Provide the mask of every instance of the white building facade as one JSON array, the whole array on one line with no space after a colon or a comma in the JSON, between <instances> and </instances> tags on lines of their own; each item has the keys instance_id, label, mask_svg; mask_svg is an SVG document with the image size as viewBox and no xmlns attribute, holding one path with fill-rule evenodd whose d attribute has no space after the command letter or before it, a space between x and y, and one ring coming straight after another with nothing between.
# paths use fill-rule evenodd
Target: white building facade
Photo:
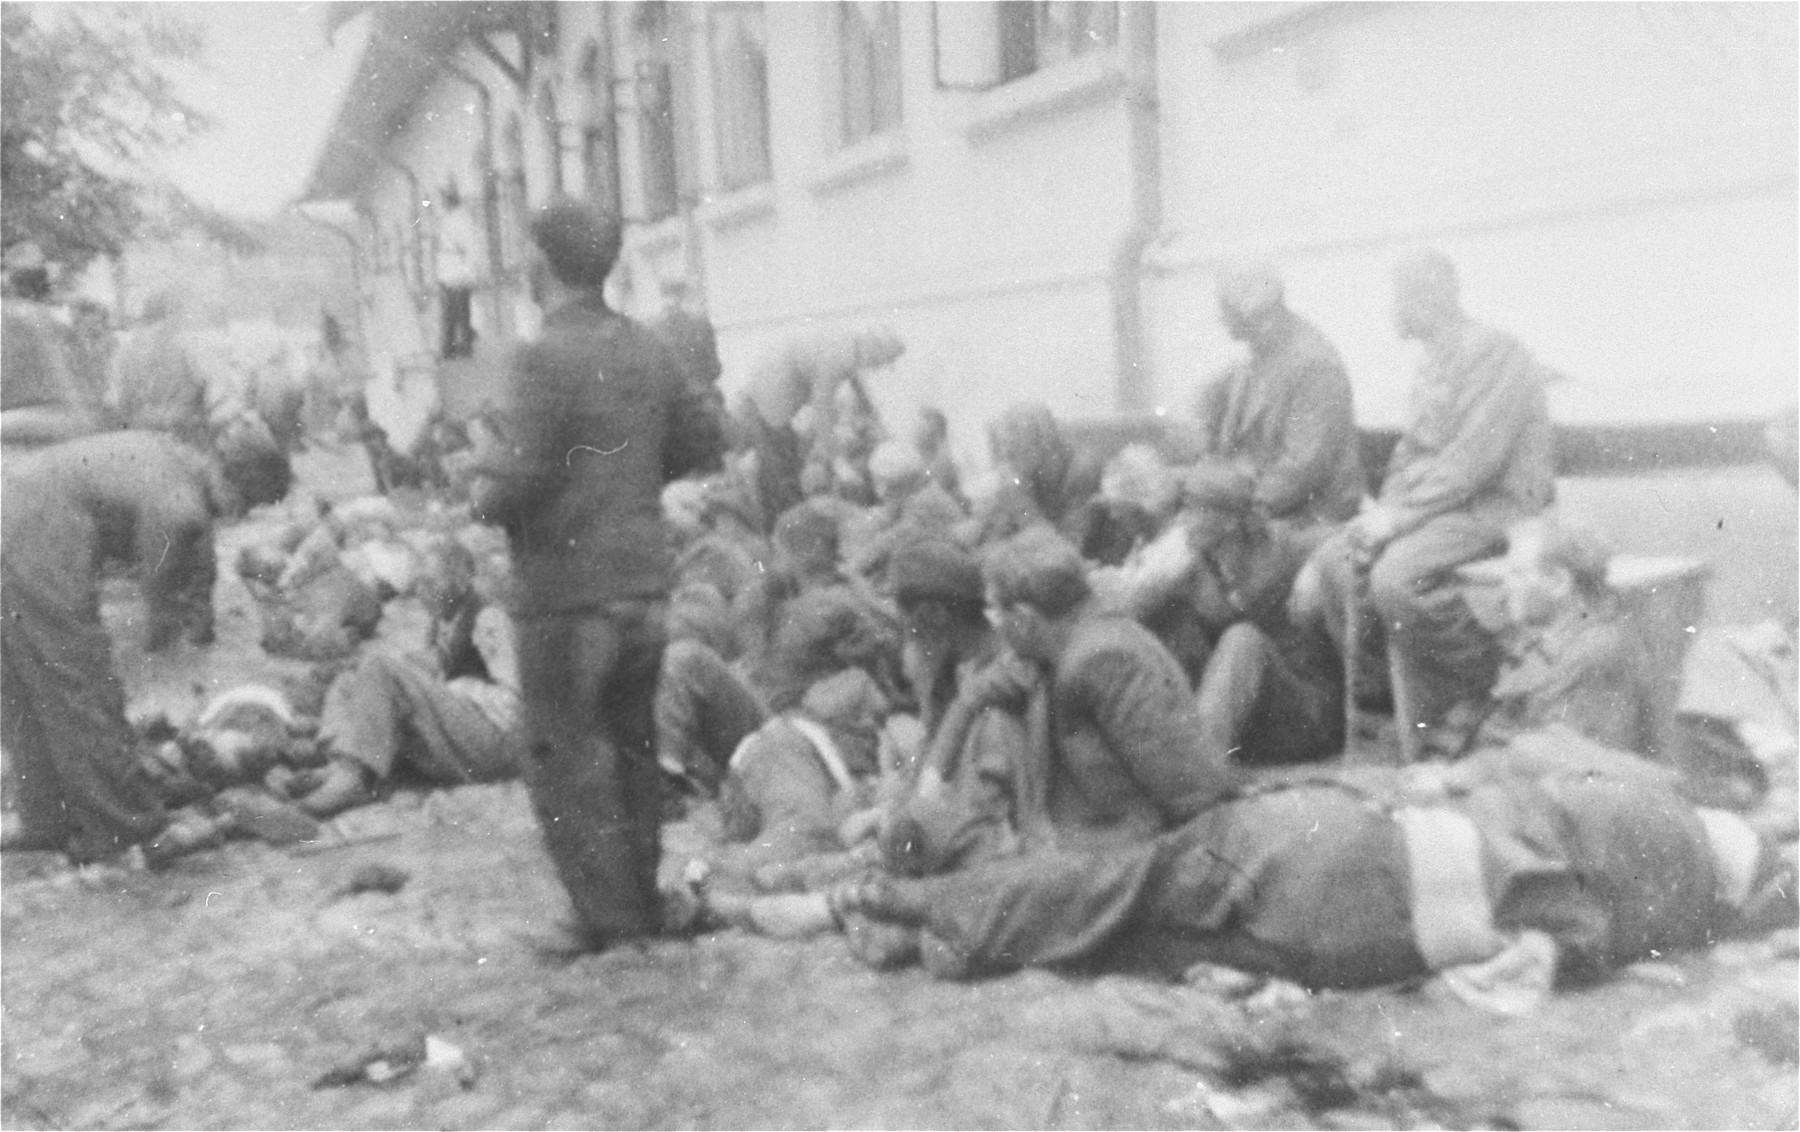
<instances>
[{"instance_id":1,"label":"white building facade","mask_svg":"<svg viewBox=\"0 0 1800 1132\"><path fill-rule=\"evenodd\" d=\"M520 273L525 209L561 191L610 201L628 222L618 297L638 314L657 310L667 281L684 280L717 325L729 385L778 340L808 330L887 323L909 343L907 357L870 389L895 425L923 403L945 408L963 454L978 457L982 424L1014 400L1039 399L1069 418L1187 412L1197 383L1233 356L1211 300L1213 272L1232 258L1267 257L1286 271L1290 304L1316 321L1346 356L1365 425L1400 425L1414 359L1390 328L1387 272L1399 253L1428 243L1457 259L1470 312L1515 332L1566 379L1552 393L1558 419L1579 424L1766 416L1794 398L1797 355L1796 7L1789 4L1243 4L1011 2L376 4L370 55L315 172L311 196L355 199L383 294L374 309L432 319L431 210L452 177L488 230L492 284L477 297L477 330L501 340L531 326ZM395 336L397 354L431 350L429 331Z\"/></svg>"}]
</instances>

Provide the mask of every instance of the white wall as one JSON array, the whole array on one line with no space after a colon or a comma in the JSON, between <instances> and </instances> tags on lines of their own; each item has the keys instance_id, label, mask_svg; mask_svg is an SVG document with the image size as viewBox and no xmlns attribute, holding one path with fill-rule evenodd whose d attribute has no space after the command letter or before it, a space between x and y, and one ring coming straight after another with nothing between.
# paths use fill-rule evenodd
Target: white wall
<instances>
[{"instance_id":1,"label":"white wall","mask_svg":"<svg viewBox=\"0 0 1800 1132\"><path fill-rule=\"evenodd\" d=\"M1211 267L1223 258L1266 253L1287 268L1293 305L1317 320L1343 351L1357 387L1359 415L1369 424L1400 424L1413 355L1393 337L1387 311L1388 269L1402 249L1432 243L1458 259L1470 312L1517 333L1547 362L1573 378L1552 393L1558 418L1573 421L1660 420L1771 412L1795 395L1800 265L1796 263L1794 5L1410 4L1345 10L1296 35L1233 56L1228 36L1304 6L1174 5L1158 8L1170 237L1160 251L1154 335L1163 400L1185 413L1195 380L1229 354L1213 314Z\"/></svg>"},{"instance_id":2,"label":"white wall","mask_svg":"<svg viewBox=\"0 0 1800 1132\"><path fill-rule=\"evenodd\" d=\"M1106 416L1115 408L1106 266L1128 211L1123 110L1099 59L983 93L939 90L934 81L931 5L901 6L904 125L900 133L837 156L826 147L825 5L769 4L773 182L770 186L706 198L699 210L709 310L719 330L729 390L764 352L796 332L882 323L896 328L909 345L905 359L871 389L892 428L907 429L918 405L937 404L951 414L957 445L973 459L983 446L981 427L1015 400L1040 399L1069 416ZM677 221L659 231L637 239L639 270L652 274L680 271ZM710 75L701 65L700 166L705 182L714 183ZM1069 104L1052 112L1032 113L1053 98Z\"/></svg>"},{"instance_id":3,"label":"white wall","mask_svg":"<svg viewBox=\"0 0 1800 1132\"><path fill-rule=\"evenodd\" d=\"M1436 243L1460 262L1469 310L1516 333L1569 380L1552 393L1560 419L1597 422L1763 413L1793 397L1798 359L1794 6L1573 4L1166 4L1155 7L1166 222L1145 292L1159 402L1184 415L1198 378L1233 355L1214 313L1211 272L1222 258L1266 253L1286 268L1293 305L1322 325L1348 359L1365 424L1400 424L1414 356L1391 332L1388 269L1402 249ZM1107 265L1129 212L1126 116L1116 57L1092 55L985 93L936 87L932 4L901 6L904 125L899 133L836 155L826 149L826 5L768 4L774 181L732 194L704 191L696 215L631 231L618 296L640 315L660 306L658 283L700 259L731 387L772 344L804 330L890 323L910 342L908 357L874 391L898 427L920 403L938 403L966 422L964 445L979 448L979 426L1014 400L1037 398L1074 417L1116 412ZM468 87L448 80L429 93L396 150L433 190L452 171L472 190L478 124ZM564 116L576 114L578 51L601 19L611 19L614 72L632 74L629 5L568 5L557 74ZM699 179L717 184L704 5L675 5L676 34L694 51ZM497 130L509 111L533 115L488 61L465 49L458 63L490 79ZM621 119L626 211L638 204L632 117ZM377 208L404 215L398 174L383 170Z\"/></svg>"}]
</instances>

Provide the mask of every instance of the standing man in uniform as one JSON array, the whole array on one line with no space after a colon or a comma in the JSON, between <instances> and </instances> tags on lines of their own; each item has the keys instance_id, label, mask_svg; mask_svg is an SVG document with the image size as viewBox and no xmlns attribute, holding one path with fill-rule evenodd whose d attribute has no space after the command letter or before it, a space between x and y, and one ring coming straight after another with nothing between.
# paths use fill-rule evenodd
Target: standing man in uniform
<instances>
[{"instance_id":1,"label":"standing man in uniform","mask_svg":"<svg viewBox=\"0 0 1800 1132\"><path fill-rule=\"evenodd\" d=\"M0 450L8 455L90 433L101 427L96 406L79 385L68 354L67 338L47 303L51 292L49 268L39 247L27 241L8 249L5 256L6 292L0 307L4 322L0 330Z\"/></svg>"},{"instance_id":2,"label":"standing man in uniform","mask_svg":"<svg viewBox=\"0 0 1800 1132\"><path fill-rule=\"evenodd\" d=\"M1329 526L1354 517L1365 492L1349 379L1336 349L1311 323L1286 307L1281 276L1264 264L1227 270L1219 279L1218 296L1222 320L1230 336L1248 345L1250 358L1202 388L1197 406L1202 454L1230 461L1255 477L1255 504L1270 520L1316 532L1312 547L1322 540Z\"/></svg>"},{"instance_id":3,"label":"standing man in uniform","mask_svg":"<svg viewBox=\"0 0 1800 1132\"><path fill-rule=\"evenodd\" d=\"M442 302L440 356L445 360L472 355L476 335L472 322L472 294L481 279L482 253L480 236L473 218L465 208L457 186L452 182L442 192L444 209L439 224L437 249L434 266Z\"/></svg>"},{"instance_id":4,"label":"standing man in uniform","mask_svg":"<svg viewBox=\"0 0 1800 1132\"><path fill-rule=\"evenodd\" d=\"M112 644L101 618L99 565L104 557L135 557L147 566L153 626L167 626L170 591L199 588L209 633L214 521L284 497L291 483L291 469L265 433L245 430L223 436L216 458L155 432L123 431L74 439L9 457L0 527L0 737L9 757L9 787L17 790L18 824L7 821L0 848L59 849L78 863L94 862L155 838L167 821L162 806L135 757L136 741L126 718L124 691L113 664Z\"/></svg>"},{"instance_id":5,"label":"standing man in uniform","mask_svg":"<svg viewBox=\"0 0 1800 1132\"><path fill-rule=\"evenodd\" d=\"M1554 493L1553 435L1544 392L1544 369L1515 337L1471 319L1460 307L1457 273L1447 256L1428 250L1404 259L1395 270L1395 322L1400 336L1421 341L1426 353L1414 386L1413 419L1392 456L1378 501L1317 552L1324 620L1341 647L1345 639L1347 587L1367 585L1367 600L1357 601L1364 643L1386 642L1393 655L1397 717L1401 717L1403 750L1439 723L1459 701L1481 697L1493 683L1500 655L1496 643L1475 621L1458 587L1455 568L1505 550L1508 527L1549 507Z\"/></svg>"},{"instance_id":6,"label":"standing man in uniform","mask_svg":"<svg viewBox=\"0 0 1800 1132\"><path fill-rule=\"evenodd\" d=\"M589 203L563 200L542 208L531 225L533 290L546 314L541 339L523 347L512 365L510 437L476 462L475 513L508 531L515 571L514 616L528 746L526 778L550 854L572 899L585 943L598 948L657 932L662 924L656 885L661 800L652 705L665 642L664 620L673 564L658 500L664 484L694 471L717 468L723 448L720 422L697 397L668 348L648 329L607 308L602 289L620 251L620 224Z\"/></svg>"}]
</instances>

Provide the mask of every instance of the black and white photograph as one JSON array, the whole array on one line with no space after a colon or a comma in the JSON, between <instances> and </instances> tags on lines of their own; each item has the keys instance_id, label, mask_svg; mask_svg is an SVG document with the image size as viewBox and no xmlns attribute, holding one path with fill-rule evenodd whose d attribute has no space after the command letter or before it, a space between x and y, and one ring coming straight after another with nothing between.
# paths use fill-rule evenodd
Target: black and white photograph
<instances>
[{"instance_id":1,"label":"black and white photograph","mask_svg":"<svg viewBox=\"0 0 1800 1132\"><path fill-rule=\"evenodd\" d=\"M1795 1129L1800 1118L1800 3L1210 0L2 0L0 56L0 1129Z\"/></svg>"}]
</instances>

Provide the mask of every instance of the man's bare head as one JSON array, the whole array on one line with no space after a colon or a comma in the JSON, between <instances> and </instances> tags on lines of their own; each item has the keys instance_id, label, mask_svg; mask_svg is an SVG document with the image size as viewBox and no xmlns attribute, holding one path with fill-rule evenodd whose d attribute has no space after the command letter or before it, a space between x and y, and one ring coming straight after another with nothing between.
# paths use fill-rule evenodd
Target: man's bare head
<instances>
[{"instance_id":1,"label":"man's bare head","mask_svg":"<svg viewBox=\"0 0 1800 1132\"><path fill-rule=\"evenodd\" d=\"M1447 256L1433 248L1412 253L1400 260L1394 267L1395 300L1394 317L1398 333L1404 338L1426 339L1433 337L1460 316L1459 280L1455 266Z\"/></svg>"},{"instance_id":2,"label":"man's bare head","mask_svg":"<svg viewBox=\"0 0 1800 1132\"><path fill-rule=\"evenodd\" d=\"M1265 262L1232 264L1219 273L1217 292L1222 321L1232 338L1254 344L1267 332L1284 306L1284 286L1280 275L1272 265Z\"/></svg>"}]
</instances>

